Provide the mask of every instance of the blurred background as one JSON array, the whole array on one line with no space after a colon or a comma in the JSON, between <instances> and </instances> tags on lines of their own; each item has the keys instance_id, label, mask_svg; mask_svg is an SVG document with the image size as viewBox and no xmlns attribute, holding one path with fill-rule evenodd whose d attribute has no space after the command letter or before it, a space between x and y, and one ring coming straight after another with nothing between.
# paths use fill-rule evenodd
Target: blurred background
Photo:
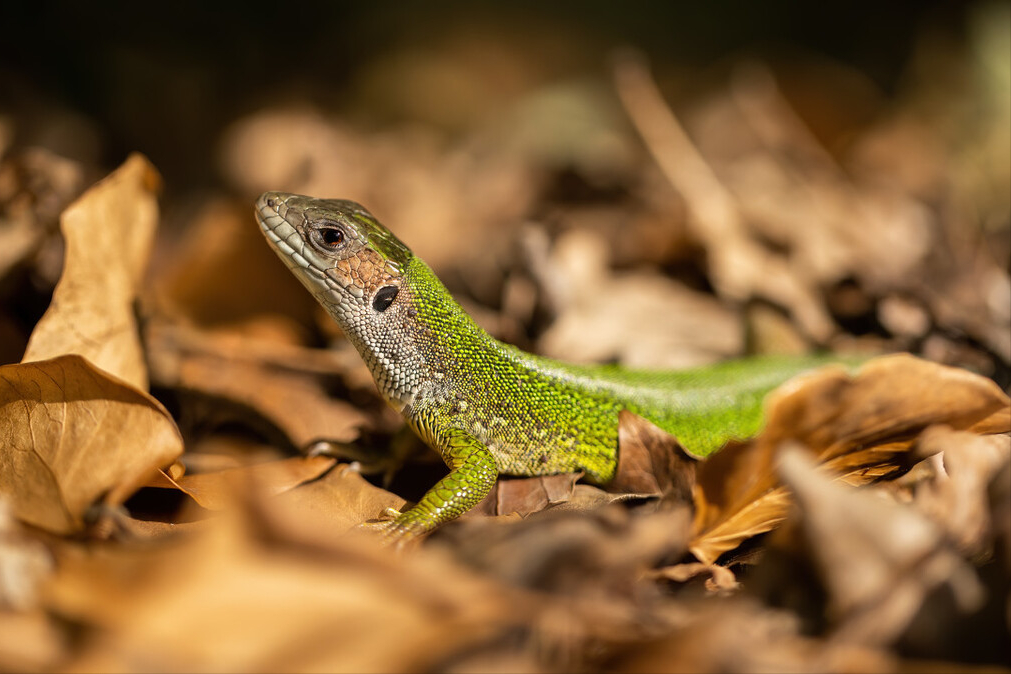
<instances>
[{"instance_id":1,"label":"blurred background","mask_svg":"<svg viewBox=\"0 0 1011 674\"><path fill-rule=\"evenodd\" d=\"M1008 2L787 3L434 2L310 3L289 7L105 4L101 10L73 2L7 3L0 54L0 229L3 318L0 348L5 363L17 360L59 273L56 216L80 191L138 150L163 174L162 227L151 268L152 311L205 326L235 328L317 347L338 338L258 238L249 205L261 190L278 189L360 200L431 264L480 322L497 336L551 355L645 366L682 366L758 351L907 350L983 372L1008 388L1011 354L1009 69Z\"/></svg>"}]
</instances>

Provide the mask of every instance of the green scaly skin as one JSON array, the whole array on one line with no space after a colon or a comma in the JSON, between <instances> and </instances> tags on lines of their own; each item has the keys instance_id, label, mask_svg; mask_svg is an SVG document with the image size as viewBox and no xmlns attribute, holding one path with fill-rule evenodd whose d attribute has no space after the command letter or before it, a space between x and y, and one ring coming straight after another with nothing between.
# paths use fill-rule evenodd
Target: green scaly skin
<instances>
[{"instance_id":1,"label":"green scaly skin","mask_svg":"<svg viewBox=\"0 0 1011 674\"><path fill-rule=\"evenodd\" d=\"M733 438L748 438L761 430L763 395L790 377L829 361L824 358L763 357L678 372L633 371L611 366L571 365L526 353L492 338L465 313L428 266L362 207L351 201L320 199L271 191L258 198L256 212L261 228L279 256L336 320L367 363L384 398L401 413L412 429L444 458L451 470L415 506L383 525L388 538L406 541L468 511L488 494L499 474L532 476L583 470L590 481L604 484L614 476L617 463L618 415L623 408L638 414L674 435L688 451L704 457Z\"/></svg>"}]
</instances>

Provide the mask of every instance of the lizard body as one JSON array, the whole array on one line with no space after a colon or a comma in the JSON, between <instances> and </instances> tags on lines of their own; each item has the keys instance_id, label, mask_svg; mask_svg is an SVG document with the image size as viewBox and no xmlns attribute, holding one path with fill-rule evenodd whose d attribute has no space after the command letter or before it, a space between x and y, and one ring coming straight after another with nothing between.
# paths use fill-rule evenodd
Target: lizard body
<instances>
[{"instance_id":1,"label":"lizard body","mask_svg":"<svg viewBox=\"0 0 1011 674\"><path fill-rule=\"evenodd\" d=\"M687 451L707 456L732 438L747 438L758 432L762 423L762 399L768 391L794 375L826 362L825 358L754 358L691 370L668 372L628 370L613 366L573 365L530 354L494 339L465 313L428 266L362 207L353 202L270 192L258 198L256 219L274 250L337 322L365 360L384 399L403 415L409 426L447 461L451 471L414 506L386 524L387 535L403 540L431 530L476 505L491 489L498 475L539 475L582 470L590 481L604 484L615 475L618 447L618 414L623 408L636 413L676 436Z\"/></svg>"}]
</instances>

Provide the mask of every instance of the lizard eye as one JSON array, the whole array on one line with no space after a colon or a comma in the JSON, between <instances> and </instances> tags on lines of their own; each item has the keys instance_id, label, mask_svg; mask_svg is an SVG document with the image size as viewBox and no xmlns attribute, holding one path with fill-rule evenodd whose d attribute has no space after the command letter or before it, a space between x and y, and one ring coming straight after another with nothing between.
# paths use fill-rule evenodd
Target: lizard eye
<instances>
[{"instance_id":1,"label":"lizard eye","mask_svg":"<svg viewBox=\"0 0 1011 674\"><path fill-rule=\"evenodd\" d=\"M331 225L326 225L312 230L311 239L316 246L325 252L335 251L341 247L345 240L345 234L342 228Z\"/></svg>"}]
</instances>

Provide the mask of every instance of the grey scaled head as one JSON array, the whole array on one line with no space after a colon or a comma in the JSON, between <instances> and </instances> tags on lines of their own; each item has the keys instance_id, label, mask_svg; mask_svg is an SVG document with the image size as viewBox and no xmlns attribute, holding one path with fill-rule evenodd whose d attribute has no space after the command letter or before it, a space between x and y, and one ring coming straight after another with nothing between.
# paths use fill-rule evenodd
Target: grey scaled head
<instances>
[{"instance_id":1,"label":"grey scaled head","mask_svg":"<svg viewBox=\"0 0 1011 674\"><path fill-rule=\"evenodd\" d=\"M265 235L281 258L302 282L324 305L337 320L343 324L342 316L351 312L358 315L365 309L378 313L385 312L397 298L405 267L412 256L411 251L359 204L348 200L321 199L279 192L266 192L258 199L256 210L257 219Z\"/></svg>"}]
</instances>

